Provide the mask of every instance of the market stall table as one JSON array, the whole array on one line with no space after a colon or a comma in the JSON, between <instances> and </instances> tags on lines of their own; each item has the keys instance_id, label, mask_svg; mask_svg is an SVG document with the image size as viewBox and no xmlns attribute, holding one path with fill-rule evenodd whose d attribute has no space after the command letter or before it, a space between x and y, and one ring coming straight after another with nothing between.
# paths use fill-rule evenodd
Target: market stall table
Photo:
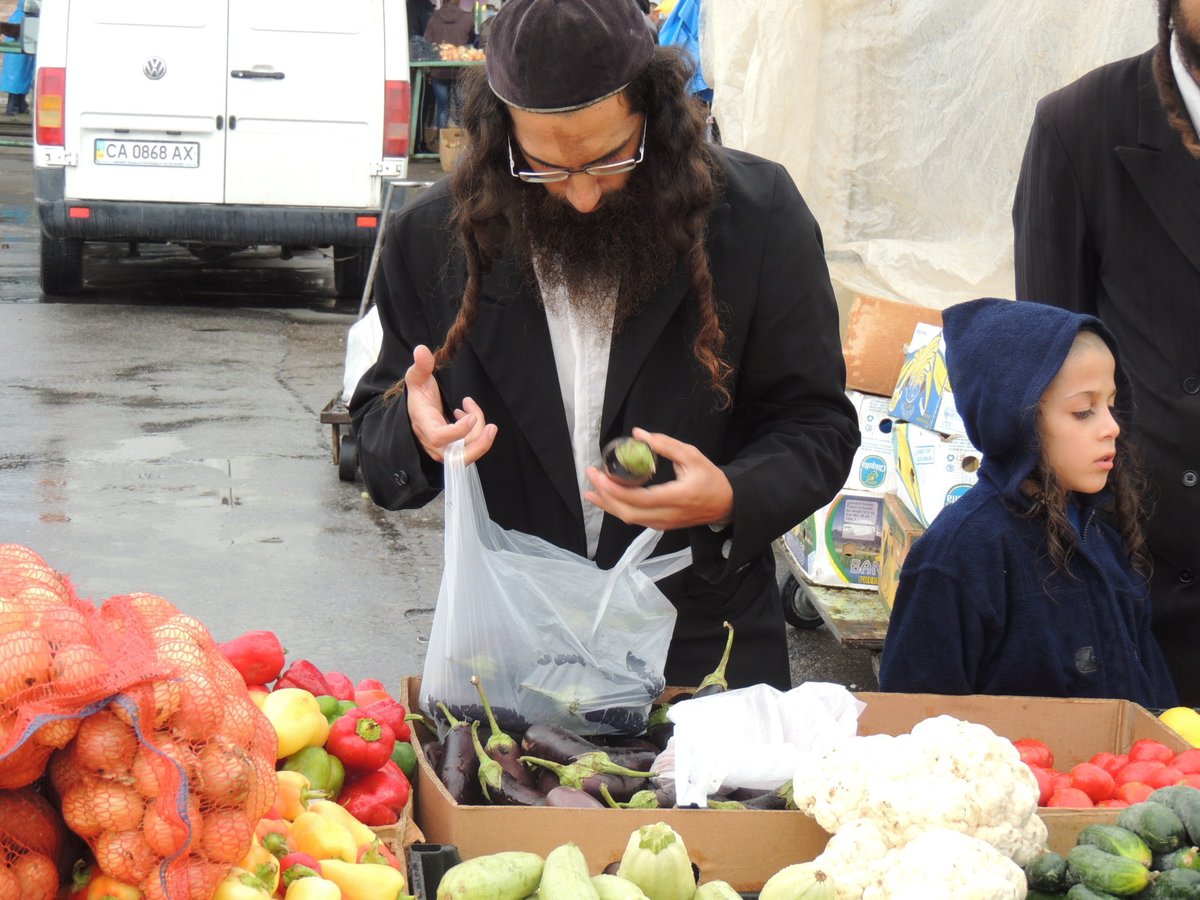
<instances>
[{"instance_id":1,"label":"market stall table","mask_svg":"<svg viewBox=\"0 0 1200 900\"><path fill-rule=\"evenodd\" d=\"M421 133L424 90L432 69L439 68L467 67L484 65L485 60L410 60L411 78L411 117L409 145L410 150L409 159L435 159L440 156L437 152L416 152L418 137Z\"/></svg>"}]
</instances>

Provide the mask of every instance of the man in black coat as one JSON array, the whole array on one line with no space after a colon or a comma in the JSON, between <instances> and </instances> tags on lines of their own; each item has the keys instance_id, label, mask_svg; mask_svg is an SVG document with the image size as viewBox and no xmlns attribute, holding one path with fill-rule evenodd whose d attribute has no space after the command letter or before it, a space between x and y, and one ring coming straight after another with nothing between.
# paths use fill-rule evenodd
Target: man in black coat
<instances>
[{"instance_id":1,"label":"man in black coat","mask_svg":"<svg viewBox=\"0 0 1200 900\"><path fill-rule=\"evenodd\" d=\"M843 484L859 437L854 413L845 396L836 309L817 224L782 165L704 143L704 112L687 94L687 61L673 50L656 47L635 4L608 0L509 0L495 17L486 70L465 75L467 147L452 177L427 190L388 223L375 289L384 336L378 363L364 375L351 403L364 479L373 499L389 509L419 507L441 492L444 448L465 437L467 462L477 464L490 515L500 526L537 535L610 568L644 527L664 530L658 554L691 547L694 565L659 583L679 612L665 673L669 684L696 684L720 658L728 619L736 631L728 681L790 686L786 635L770 542L830 499ZM631 432L646 439L663 462L650 486L624 487L598 470L602 445Z\"/></svg>"},{"instance_id":2,"label":"man in black coat","mask_svg":"<svg viewBox=\"0 0 1200 900\"><path fill-rule=\"evenodd\" d=\"M1200 634L1200 186L1200 144L1195 130L1200 114L1200 0L1159 0L1159 43L1145 54L1100 67L1039 101L1021 172L1013 209L1018 298L1047 302L1100 316L1117 337L1134 386L1137 441L1149 476L1147 544L1153 559L1154 631L1165 653L1183 704L1200 705L1200 667L1196 663Z\"/></svg>"}]
</instances>

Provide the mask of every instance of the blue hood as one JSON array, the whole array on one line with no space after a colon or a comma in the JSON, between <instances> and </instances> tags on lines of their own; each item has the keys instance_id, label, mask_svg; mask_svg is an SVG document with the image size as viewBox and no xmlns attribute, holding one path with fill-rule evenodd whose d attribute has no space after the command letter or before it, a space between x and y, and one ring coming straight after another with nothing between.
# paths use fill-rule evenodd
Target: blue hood
<instances>
[{"instance_id":1,"label":"blue hood","mask_svg":"<svg viewBox=\"0 0 1200 900\"><path fill-rule=\"evenodd\" d=\"M954 305L943 311L947 369L956 404L970 442L984 455L979 474L992 482L1005 498L1020 499L1020 486L1039 463L1035 420L1038 401L1059 371L1079 330L1093 330L1105 340L1118 362L1116 373L1118 421L1127 428L1132 402L1130 384L1121 371L1116 340L1098 318L1034 302L985 298Z\"/></svg>"}]
</instances>

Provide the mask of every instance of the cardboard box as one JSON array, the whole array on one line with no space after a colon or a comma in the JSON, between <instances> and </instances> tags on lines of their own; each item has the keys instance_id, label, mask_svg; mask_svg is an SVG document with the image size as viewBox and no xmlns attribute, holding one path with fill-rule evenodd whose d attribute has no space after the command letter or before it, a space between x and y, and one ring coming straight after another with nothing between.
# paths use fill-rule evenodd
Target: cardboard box
<instances>
[{"instance_id":1,"label":"cardboard box","mask_svg":"<svg viewBox=\"0 0 1200 900\"><path fill-rule=\"evenodd\" d=\"M467 139L467 133L465 128L451 126L440 129L438 135L438 151L441 168L445 172L450 172L465 147Z\"/></svg>"},{"instance_id":2,"label":"cardboard box","mask_svg":"<svg viewBox=\"0 0 1200 900\"><path fill-rule=\"evenodd\" d=\"M894 604L896 591L903 563L913 543L925 529L914 515L895 494L887 494L884 499L884 520L880 558L879 593L890 610Z\"/></svg>"},{"instance_id":3,"label":"cardboard box","mask_svg":"<svg viewBox=\"0 0 1200 900\"><path fill-rule=\"evenodd\" d=\"M922 323L917 325L909 343L902 368L893 390L889 411L896 419L907 422L947 435L962 435L966 431L956 408L945 359L946 349L941 327Z\"/></svg>"},{"instance_id":4,"label":"cardboard box","mask_svg":"<svg viewBox=\"0 0 1200 900\"><path fill-rule=\"evenodd\" d=\"M843 490L826 506L816 511L784 535L784 540L810 580L817 584L873 590L878 587L882 541L884 494L874 492Z\"/></svg>"},{"instance_id":5,"label":"cardboard box","mask_svg":"<svg viewBox=\"0 0 1200 900\"><path fill-rule=\"evenodd\" d=\"M944 507L954 502L976 482L981 455L964 436L947 436L909 423L895 422L892 429L897 481L896 494L922 525L928 526Z\"/></svg>"},{"instance_id":6,"label":"cardboard box","mask_svg":"<svg viewBox=\"0 0 1200 900\"><path fill-rule=\"evenodd\" d=\"M430 734L417 725L418 769L416 779L416 821L429 843L455 844L464 859L509 849L545 853L569 839L581 848L593 874L621 857L631 832L640 825L663 821L680 833L703 880L726 879L737 891L757 891L771 874L788 864L814 859L824 848L829 835L807 816L793 811L652 810L568 809L471 806L456 806L435 775L419 746ZM1109 700L909 694L857 693L867 705L859 720L859 734L903 734L925 718L945 714L984 725L1010 740L1031 736L1047 743L1055 754L1056 766L1063 771L1101 751L1126 752L1136 739L1153 738L1179 751L1190 745L1141 707L1127 701ZM1095 822L1115 822L1118 809L1073 810L1042 809L1051 848L1065 855L1083 826ZM407 706L416 712L421 678L405 677L402 695Z\"/></svg>"},{"instance_id":7,"label":"cardboard box","mask_svg":"<svg viewBox=\"0 0 1200 900\"><path fill-rule=\"evenodd\" d=\"M905 359L905 345L920 322L941 326L942 318L939 310L867 295L857 295L849 310L843 349L847 370L847 388L871 394L891 397Z\"/></svg>"},{"instance_id":8,"label":"cardboard box","mask_svg":"<svg viewBox=\"0 0 1200 900\"><path fill-rule=\"evenodd\" d=\"M863 490L884 493L895 489L896 481L891 430L894 421L888 410L889 398L849 390L845 393L855 407L861 438L861 443L855 454L850 473L843 488L851 490Z\"/></svg>"}]
</instances>

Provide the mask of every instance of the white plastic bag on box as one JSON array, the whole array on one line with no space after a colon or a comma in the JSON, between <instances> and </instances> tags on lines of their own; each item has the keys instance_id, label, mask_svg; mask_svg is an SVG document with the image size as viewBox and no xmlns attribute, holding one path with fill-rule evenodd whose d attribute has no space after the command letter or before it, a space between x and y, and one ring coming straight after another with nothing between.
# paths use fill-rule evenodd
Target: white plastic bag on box
<instances>
[{"instance_id":1,"label":"white plastic bag on box","mask_svg":"<svg viewBox=\"0 0 1200 900\"><path fill-rule=\"evenodd\" d=\"M420 690L423 707L445 724L436 704L443 701L457 718L484 719L471 675L479 676L502 727L520 730L535 722L557 723L582 734L636 733L644 728L651 703L664 688L663 670L677 612L653 582L686 567L691 561L691 549L648 560L662 533L646 528L612 570L602 570L594 562L534 536L503 529L490 520L476 468L464 465L462 441L449 446L445 461L445 562Z\"/></svg>"},{"instance_id":2,"label":"white plastic bag on box","mask_svg":"<svg viewBox=\"0 0 1200 900\"><path fill-rule=\"evenodd\" d=\"M705 806L708 797L722 788L776 789L790 779L808 756L819 756L838 743L856 734L858 717L866 705L841 685L808 681L784 693L765 683L672 704L668 714L673 723L674 777L678 806Z\"/></svg>"},{"instance_id":3,"label":"white plastic bag on box","mask_svg":"<svg viewBox=\"0 0 1200 900\"><path fill-rule=\"evenodd\" d=\"M383 333L377 307L372 306L370 310L349 328L344 370L342 400L349 402L363 374L376 362L381 348Z\"/></svg>"}]
</instances>

